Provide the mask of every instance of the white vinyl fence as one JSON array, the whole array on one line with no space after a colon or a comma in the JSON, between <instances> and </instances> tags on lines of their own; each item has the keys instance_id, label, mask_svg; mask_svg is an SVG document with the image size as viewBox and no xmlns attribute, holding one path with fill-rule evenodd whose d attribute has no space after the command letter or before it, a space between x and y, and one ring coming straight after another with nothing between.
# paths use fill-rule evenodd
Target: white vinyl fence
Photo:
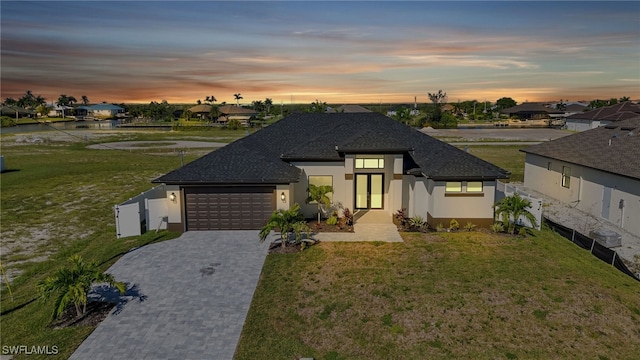
<instances>
[{"instance_id":1,"label":"white vinyl fence","mask_svg":"<svg viewBox=\"0 0 640 360\"><path fill-rule=\"evenodd\" d=\"M531 202L531 206L527 210L532 214L533 214L536 220L536 229L540 230L542 222L542 200L533 196L517 186L509 183L504 183L500 181L497 181L496 192L496 202L501 200L506 197L511 196L517 193L523 198L527 199ZM534 228L533 224L527 219L521 216L516 220L516 224L530 228Z\"/></svg>"},{"instance_id":2,"label":"white vinyl fence","mask_svg":"<svg viewBox=\"0 0 640 360\"><path fill-rule=\"evenodd\" d=\"M156 230L166 229L167 225L168 212L165 185L163 184L151 189L118 205L114 206L117 239L118 238L140 235L148 230Z\"/></svg>"}]
</instances>

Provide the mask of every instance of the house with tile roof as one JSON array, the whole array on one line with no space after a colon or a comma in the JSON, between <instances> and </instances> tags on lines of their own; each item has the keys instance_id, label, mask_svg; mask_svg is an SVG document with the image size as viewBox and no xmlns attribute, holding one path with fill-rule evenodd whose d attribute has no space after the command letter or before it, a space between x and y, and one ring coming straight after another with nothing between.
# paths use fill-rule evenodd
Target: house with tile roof
<instances>
[{"instance_id":1,"label":"house with tile roof","mask_svg":"<svg viewBox=\"0 0 640 360\"><path fill-rule=\"evenodd\" d=\"M251 119L257 116L258 112L252 109L242 108L244 107L233 105L224 105L218 108L220 115L218 118L218 122L222 123L226 123L231 120L234 119L238 120L244 126L248 125Z\"/></svg>"},{"instance_id":2,"label":"house with tile roof","mask_svg":"<svg viewBox=\"0 0 640 360\"><path fill-rule=\"evenodd\" d=\"M634 118L620 121L522 149L525 154L524 186L561 201L567 205L606 220L635 235L640 237L640 115Z\"/></svg>"},{"instance_id":3,"label":"house with tile roof","mask_svg":"<svg viewBox=\"0 0 640 360\"><path fill-rule=\"evenodd\" d=\"M613 124L619 121L637 117L640 115L640 105L628 101L613 105L599 108L584 112L571 115L566 118L566 127L568 130L579 131L583 131L596 128L600 126L604 126Z\"/></svg>"},{"instance_id":4,"label":"house with tile roof","mask_svg":"<svg viewBox=\"0 0 640 360\"><path fill-rule=\"evenodd\" d=\"M250 135L244 137L158 178L153 182L166 184L167 197L173 199L169 207L168 228L176 231L222 229L260 229L275 209L287 209L297 202L306 217L312 218L318 209L312 204L306 204L309 184L333 186L332 200L355 213L362 211L386 212L389 216L400 209L405 209L410 217L420 216L433 227L442 224L446 227L454 217L461 225L470 222L479 226L489 226L494 220L493 207L497 179L509 178L508 172L490 163L378 113L306 113L294 114Z\"/></svg>"}]
</instances>

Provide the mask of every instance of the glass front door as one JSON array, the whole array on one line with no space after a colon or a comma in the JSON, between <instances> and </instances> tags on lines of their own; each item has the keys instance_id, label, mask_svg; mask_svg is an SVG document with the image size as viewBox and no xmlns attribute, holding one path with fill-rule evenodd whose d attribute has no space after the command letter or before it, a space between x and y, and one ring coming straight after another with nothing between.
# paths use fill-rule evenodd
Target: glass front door
<instances>
[{"instance_id":1,"label":"glass front door","mask_svg":"<svg viewBox=\"0 0 640 360\"><path fill-rule=\"evenodd\" d=\"M356 174L355 191L355 209L383 209L383 174Z\"/></svg>"}]
</instances>

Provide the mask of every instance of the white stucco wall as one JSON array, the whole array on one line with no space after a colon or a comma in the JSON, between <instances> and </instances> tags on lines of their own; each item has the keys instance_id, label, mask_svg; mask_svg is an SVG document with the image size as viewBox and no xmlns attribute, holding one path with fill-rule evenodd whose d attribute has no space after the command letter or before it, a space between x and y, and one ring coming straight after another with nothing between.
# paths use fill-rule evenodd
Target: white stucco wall
<instances>
[{"instance_id":1,"label":"white stucco wall","mask_svg":"<svg viewBox=\"0 0 640 360\"><path fill-rule=\"evenodd\" d=\"M525 186L545 194L567 204L597 217L607 220L633 234L640 236L640 180L625 177L581 166L526 153L525 162ZM568 189L561 186L562 170L563 165L571 168L571 176L570 185ZM623 200L622 208L620 201Z\"/></svg>"},{"instance_id":2,"label":"white stucco wall","mask_svg":"<svg viewBox=\"0 0 640 360\"><path fill-rule=\"evenodd\" d=\"M305 217L314 217L317 213L317 206L314 204L306 204L305 201L308 196L308 177L313 175L324 176L333 176L333 202L340 201L344 207L353 210L353 198L352 181L345 181L345 166L343 162L294 162L291 164L299 168L303 171L299 182L291 184L292 188L291 192L293 193L291 205L296 202L301 206L301 211ZM282 191L278 189L278 195Z\"/></svg>"},{"instance_id":3,"label":"white stucco wall","mask_svg":"<svg viewBox=\"0 0 640 360\"><path fill-rule=\"evenodd\" d=\"M484 181L482 195L475 193L466 193L466 182L462 182L462 192L454 194L456 196L446 196L445 189L446 182L442 181L432 181L431 202L429 212L433 218L454 218L458 219L473 218L493 218L495 198L495 181Z\"/></svg>"},{"instance_id":4,"label":"white stucco wall","mask_svg":"<svg viewBox=\"0 0 640 360\"><path fill-rule=\"evenodd\" d=\"M182 208L183 195L181 191L179 186L170 185L166 185L165 188L166 192L166 196L168 215L168 223L181 223L182 219L181 213L182 215L181 206ZM175 194L175 200L171 202L170 197L172 193Z\"/></svg>"}]
</instances>

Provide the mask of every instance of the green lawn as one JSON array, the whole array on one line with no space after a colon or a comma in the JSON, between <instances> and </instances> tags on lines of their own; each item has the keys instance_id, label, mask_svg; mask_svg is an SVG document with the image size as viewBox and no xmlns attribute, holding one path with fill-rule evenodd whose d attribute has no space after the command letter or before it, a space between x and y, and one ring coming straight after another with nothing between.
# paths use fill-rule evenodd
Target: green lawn
<instances>
[{"instance_id":1,"label":"green lawn","mask_svg":"<svg viewBox=\"0 0 640 360\"><path fill-rule=\"evenodd\" d=\"M0 260L9 273L18 270L23 273L12 281L13 301L3 283L0 306L1 345L56 345L61 353L57 356L43 356L48 359L55 358L66 359L94 328L80 327L55 330L48 327L53 301L43 304L37 300L36 283L66 264L66 258L73 254L80 254L87 260L97 261L105 270L123 254L132 248L176 237L177 233L161 232L150 232L139 237L116 239L113 206L154 186L151 180L180 166L180 158L174 151L142 148L130 151L88 149L81 139L71 142L48 141L44 144L27 144L14 141L22 135L2 135L2 150L8 171L0 175L2 250ZM218 131L162 132L136 132L124 131L104 137L101 141L144 140L170 141L178 139L230 141L244 135L244 131ZM187 149L183 160L188 162L202 155L203 150ZM54 132L37 134L53 139Z\"/></svg>"},{"instance_id":2,"label":"green lawn","mask_svg":"<svg viewBox=\"0 0 640 360\"><path fill-rule=\"evenodd\" d=\"M476 145L474 146L468 146L468 152L480 158L511 172L510 179L502 181L517 182L524 182L524 176L525 154L519 150L528 146L529 145Z\"/></svg>"},{"instance_id":3,"label":"green lawn","mask_svg":"<svg viewBox=\"0 0 640 360\"><path fill-rule=\"evenodd\" d=\"M544 359L557 358L596 359L636 359L640 351L640 283L634 280L550 231L545 230L525 239L475 232L425 234L403 233L404 243L324 243L297 254L272 254L267 257L235 358L240 359L297 359L301 357L320 359Z\"/></svg>"}]
</instances>

